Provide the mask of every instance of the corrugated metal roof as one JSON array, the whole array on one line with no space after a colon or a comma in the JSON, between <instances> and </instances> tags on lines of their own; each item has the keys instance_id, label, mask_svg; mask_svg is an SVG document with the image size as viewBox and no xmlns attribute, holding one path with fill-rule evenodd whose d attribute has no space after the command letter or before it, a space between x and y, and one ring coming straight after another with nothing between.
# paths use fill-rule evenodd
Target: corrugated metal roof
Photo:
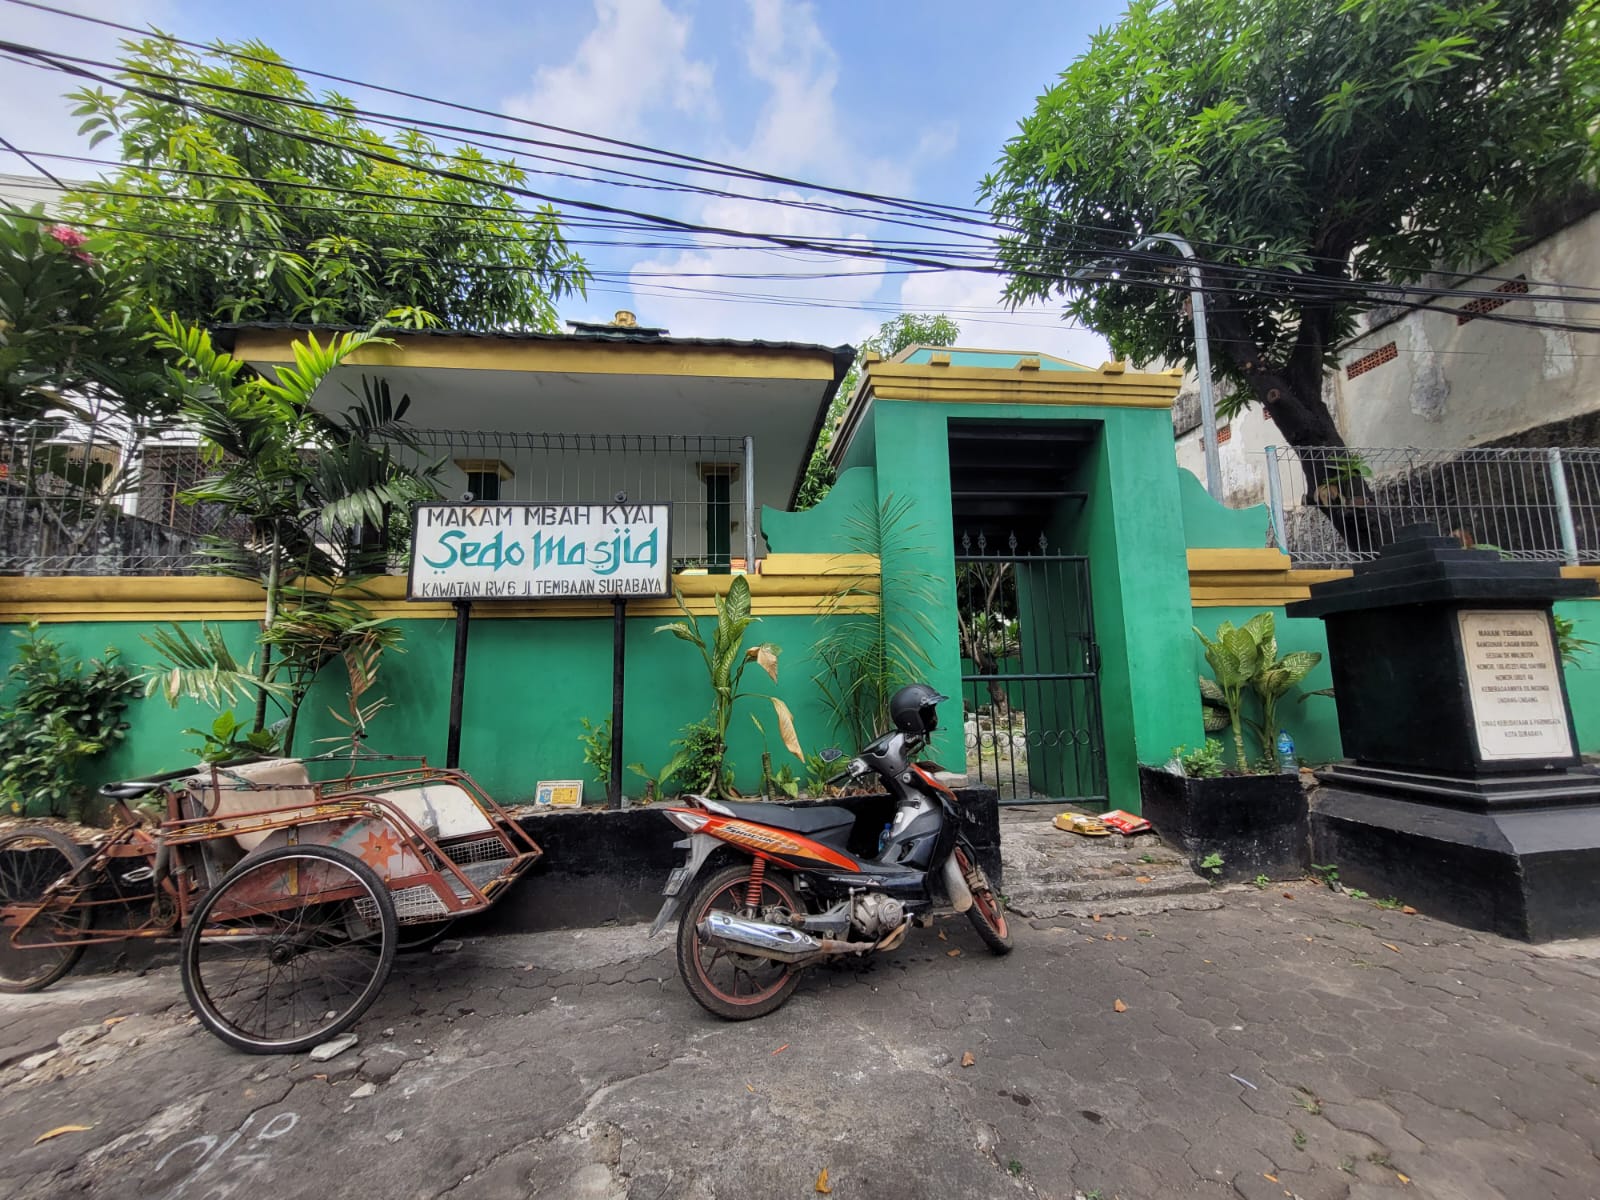
<instances>
[{"instance_id":1,"label":"corrugated metal roof","mask_svg":"<svg viewBox=\"0 0 1600 1200\"><path fill-rule=\"evenodd\" d=\"M390 336L520 341L581 342L609 345L624 344L659 345L741 350L816 351L828 354L835 360L841 377L855 356L855 349L848 345L830 346L802 342L666 336L645 330L630 331L624 328L612 328L603 333L555 333L521 330L466 330L437 328L422 330L386 330ZM214 338L222 349L231 349L236 333L251 331L314 332L319 333L359 332L366 328L361 326L280 322L244 322L220 324L211 327Z\"/></svg>"}]
</instances>

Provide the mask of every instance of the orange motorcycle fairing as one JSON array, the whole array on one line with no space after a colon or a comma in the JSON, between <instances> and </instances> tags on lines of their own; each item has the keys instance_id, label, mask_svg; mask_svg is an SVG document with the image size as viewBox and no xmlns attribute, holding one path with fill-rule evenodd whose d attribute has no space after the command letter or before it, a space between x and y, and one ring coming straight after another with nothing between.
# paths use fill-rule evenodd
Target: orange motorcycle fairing
<instances>
[{"instance_id":1,"label":"orange motorcycle fairing","mask_svg":"<svg viewBox=\"0 0 1600 1200\"><path fill-rule=\"evenodd\" d=\"M781 865L802 867L820 864L851 872L860 871L860 865L854 860L837 850L801 834L737 818L726 817L696 809L689 811L706 820L697 831L706 834Z\"/></svg>"}]
</instances>

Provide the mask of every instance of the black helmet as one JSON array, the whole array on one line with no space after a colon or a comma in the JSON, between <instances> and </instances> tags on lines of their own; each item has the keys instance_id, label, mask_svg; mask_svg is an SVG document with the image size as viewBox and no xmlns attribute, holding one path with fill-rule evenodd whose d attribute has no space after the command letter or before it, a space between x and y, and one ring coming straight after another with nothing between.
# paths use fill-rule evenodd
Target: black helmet
<instances>
[{"instance_id":1,"label":"black helmet","mask_svg":"<svg viewBox=\"0 0 1600 1200\"><path fill-rule=\"evenodd\" d=\"M889 702L889 712L895 726L901 732L912 735L933 733L937 728L937 705L946 701L946 697L926 684L916 683L902 688L895 693Z\"/></svg>"}]
</instances>

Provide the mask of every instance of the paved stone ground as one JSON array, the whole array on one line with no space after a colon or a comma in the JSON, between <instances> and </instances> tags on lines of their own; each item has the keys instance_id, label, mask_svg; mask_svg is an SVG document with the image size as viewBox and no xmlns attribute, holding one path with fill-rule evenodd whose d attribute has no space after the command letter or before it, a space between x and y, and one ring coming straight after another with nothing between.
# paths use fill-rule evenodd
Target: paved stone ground
<instances>
[{"instance_id":1,"label":"paved stone ground","mask_svg":"<svg viewBox=\"0 0 1600 1200\"><path fill-rule=\"evenodd\" d=\"M669 950L633 928L501 937L401 963L354 1049L332 1063L236 1055L190 1022L175 970L70 979L37 997L0 997L0 1197L394 1197L724 1198L810 1197L825 1166L836 1197L1245 1197L1575 1198L1600 1196L1600 965L1586 945L1536 951L1300 884L1227 891L1218 910L1019 923L1012 957L989 957L963 920L916 932L901 951L865 969L816 970L787 1008L757 1023L722 1024L696 1009L674 977ZM28 1070L19 1060L64 1041L68 1048ZM62 1124L91 1127L32 1144Z\"/></svg>"}]
</instances>

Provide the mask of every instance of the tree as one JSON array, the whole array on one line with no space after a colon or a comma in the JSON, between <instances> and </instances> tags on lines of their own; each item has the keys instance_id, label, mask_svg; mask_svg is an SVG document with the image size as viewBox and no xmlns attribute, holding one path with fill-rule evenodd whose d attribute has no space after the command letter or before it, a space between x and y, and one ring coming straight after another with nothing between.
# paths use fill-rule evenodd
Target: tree
<instances>
[{"instance_id":1,"label":"tree","mask_svg":"<svg viewBox=\"0 0 1600 1200\"><path fill-rule=\"evenodd\" d=\"M511 163L491 161L468 146L444 152L418 131L382 132L358 120L351 101L331 91L319 97L269 48L257 42L219 43L208 56L156 37L127 43L119 93L91 87L71 94L92 143L115 136L126 164L103 189L83 190L68 197L86 222L124 232L104 253L139 276L151 304L189 320L260 321L287 320L366 327L385 319L413 326L436 321L457 328L519 327L554 331L557 299L583 290L590 272L566 244L553 207L526 214L503 187L523 184L525 174Z\"/></svg>"},{"instance_id":2,"label":"tree","mask_svg":"<svg viewBox=\"0 0 1600 1200\"><path fill-rule=\"evenodd\" d=\"M835 475L826 455L836 427L858 385L867 353L876 353L886 360L913 345L952 346L959 337L959 324L944 314L904 313L880 325L877 333L864 340L853 363L834 395L796 497L795 510L800 511L814 507L828 493Z\"/></svg>"},{"instance_id":3,"label":"tree","mask_svg":"<svg viewBox=\"0 0 1600 1200\"><path fill-rule=\"evenodd\" d=\"M86 427L116 413L129 425L171 412L177 401L162 359L150 341L155 330L147 307L124 273L106 263L111 238L89 236L65 225L49 223L40 208L27 217L0 217L0 419L30 421L49 415L67 417Z\"/></svg>"},{"instance_id":4,"label":"tree","mask_svg":"<svg viewBox=\"0 0 1600 1200\"><path fill-rule=\"evenodd\" d=\"M269 698L286 718L280 747L291 749L300 706L322 667L341 656L350 672L353 733L364 733L365 717L377 709L358 703L376 674L378 653L398 640L398 630L337 593L341 586L383 568L390 517L397 508L433 495L437 467L411 472L391 453L391 443L416 449L405 420L409 397L393 400L385 380L364 379L362 400L334 418L313 409L311 399L336 367L365 345L391 343L372 332L331 335L326 345L310 334L294 344L295 367L280 366L274 379L252 372L243 361L215 349L209 332L173 317L158 318L158 344L174 357L183 387L182 416L199 437L202 457L213 472L181 495L185 502L215 504L249 522L249 533L240 540L211 535L204 546L218 572L260 582L265 590L261 662L238 663L213 627L204 627L198 640L176 625L149 638L167 664L146 676L149 691L162 690L174 705L181 696L232 704L241 693L258 696L255 730L263 729Z\"/></svg>"},{"instance_id":5,"label":"tree","mask_svg":"<svg viewBox=\"0 0 1600 1200\"><path fill-rule=\"evenodd\" d=\"M1358 283L1414 281L1436 266L1469 267L1502 259L1512 248L1529 205L1593 176L1600 114L1600 20L1593 6L1564 0L1136 0L1120 24L1103 32L1036 105L981 188L994 214L1008 229L998 248L1013 302L1069 293L1068 312L1107 336L1116 352L1138 362L1194 360L1184 276L1153 287L1147 261L1122 278L1079 287L1068 273L1149 233L1181 234L1203 258L1214 370L1235 385L1235 406L1259 402L1291 446L1337 446L1343 441L1322 396L1322 379L1362 305ZM1358 471L1307 462L1307 493L1349 533L1366 493Z\"/></svg>"}]
</instances>

